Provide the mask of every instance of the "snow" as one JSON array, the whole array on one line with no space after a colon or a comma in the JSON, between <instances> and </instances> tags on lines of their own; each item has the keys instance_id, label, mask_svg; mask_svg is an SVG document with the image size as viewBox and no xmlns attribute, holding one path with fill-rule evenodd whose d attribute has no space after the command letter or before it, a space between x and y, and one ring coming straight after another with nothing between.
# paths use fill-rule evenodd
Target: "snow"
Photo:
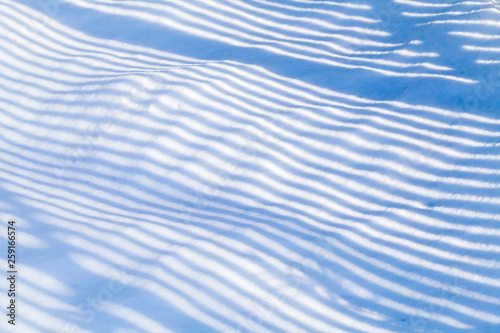
<instances>
[{"instance_id":1,"label":"snow","mask_svg":"<svg viewBox=\"0 0 500 333\"><path fill-rule=\"evenodd\" d=\"M140 0L4 0L0 4L0 196L2 270L7 278L7 221L16 220L17 282L15 328L2 316L0 332L116 333L175 332L500 332L500 13L498 1L418 0L368 1L270 0ZM3 309L8 305L8 280L3 278L1 296Z\"/></svg>"}]
</instances>

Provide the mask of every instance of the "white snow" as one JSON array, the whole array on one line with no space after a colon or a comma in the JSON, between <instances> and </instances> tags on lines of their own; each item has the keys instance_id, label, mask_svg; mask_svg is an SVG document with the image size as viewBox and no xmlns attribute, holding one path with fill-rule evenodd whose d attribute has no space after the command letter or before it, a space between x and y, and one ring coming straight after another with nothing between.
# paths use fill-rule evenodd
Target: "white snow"
<instances>
[{"instance_id":1,"label":"white snow","mask_svg":"<svg viewBox=\"0 0 500 333\"><path fill-rule=\"evenodd\" d=\"M0 3L0 211L2 234L1 332L46 333L233 332L500 332L500 14L497 1L353 0L344 2L305 0L141 0L5 0ZM16 326L8 324L7 221L16 220Z\"/></svg>"}]
</instances>

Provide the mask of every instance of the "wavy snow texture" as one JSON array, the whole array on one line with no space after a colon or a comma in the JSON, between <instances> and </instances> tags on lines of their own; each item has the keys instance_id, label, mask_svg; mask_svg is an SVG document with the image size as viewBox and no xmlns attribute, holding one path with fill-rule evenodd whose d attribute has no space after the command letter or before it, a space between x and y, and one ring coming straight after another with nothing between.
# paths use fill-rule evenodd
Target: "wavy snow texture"
<instances>
[{"instance_id":1,"label":"wavy snow texture","mask_svg":"<svg viewBox=\"0 0 500 333\"><path fill-rule=\"evenodd\" d=\"M70 0L46 3L4 1L0 6L1 55L0 70L0 189L3 219L16 218L20 237L19 328L24 332L494 332L500 328L500 193L498 40L500 33L499 14L488 1L442 2L398 0L392 3L312 1L140 1ZM137 42L121 41L142 25L166 40L177 31L209 42L183 49L183 53L147 46L149 36L138 31ZM102 21L131 28L104 39ZM337 73L340 81L329 86L323 76ZM395 31L404 26L420 40ZM364 80L375 83L373 90L362 89ZM446 48L453 44L462 51L458 55ZM69 27L72 20L75 27L89 26L88 32ZM287 75L296 68L304 77ZM199 54L213 41L204 59Z\"/></svg>"}]
</instances>

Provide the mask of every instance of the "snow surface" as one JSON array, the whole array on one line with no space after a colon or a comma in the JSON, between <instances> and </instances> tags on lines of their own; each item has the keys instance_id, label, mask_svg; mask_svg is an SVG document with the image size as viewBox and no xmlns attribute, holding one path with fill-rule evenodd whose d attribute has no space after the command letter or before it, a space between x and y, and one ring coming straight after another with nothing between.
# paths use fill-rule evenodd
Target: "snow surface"
<instances>
[{"instance_id":1,"label":"snow surface","mask_svg":"<svg viewBox=\"0 0 500 333\"><path fill-rule=\"evenodd\" d=\"M0 5L0 200L2 270L6 276L7 221L15 218L18 235L17 326L6 324L7 282L3 277L1 332L116 333L171 332L500 332L500 5L496 1L420 0L368 1L274 0L1 0Z\"/></svg>"}]
</instances>

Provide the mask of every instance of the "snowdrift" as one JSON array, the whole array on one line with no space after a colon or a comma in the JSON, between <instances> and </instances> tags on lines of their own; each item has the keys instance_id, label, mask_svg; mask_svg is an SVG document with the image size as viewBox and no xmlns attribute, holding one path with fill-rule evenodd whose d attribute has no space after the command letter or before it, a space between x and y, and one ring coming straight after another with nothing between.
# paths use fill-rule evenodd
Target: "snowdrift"
<instances>
[{"instance_id":1,"label":"snowdrift","mask_svg":"<svg viewBox=\"0 0 500 333\"><path fill-rule=\"evenodd\" d=\"M116 1L110 0L5 0L0 5L0 210L3 228L1 250L7 258L7 221L16 220L17 282L15 327L2 318L2 332L120 333L161 332L499 332L500 328L500 12L495 1L330 1L296 0L273 1L175 0ZM2 280L2 305L9 305L7 279Z\"/></svg>"}]
</instances>

